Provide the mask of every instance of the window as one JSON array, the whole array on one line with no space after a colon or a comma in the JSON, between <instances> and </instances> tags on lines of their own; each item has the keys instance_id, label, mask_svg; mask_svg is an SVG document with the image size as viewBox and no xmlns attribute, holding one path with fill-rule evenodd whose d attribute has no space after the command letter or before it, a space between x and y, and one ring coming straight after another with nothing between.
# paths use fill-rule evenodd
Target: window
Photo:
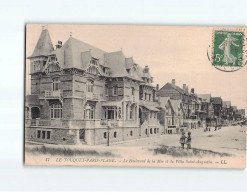
<instances>
[{"instance_id":1,"label":"window","mask_svg":"<svg viewBox=\"0 0 247 195\"><path fill-rule=\"evenodd\" d=\"M97 74L98 71L96 67L92 66L91 65L88 69L88 72L91 74L95 74L93 75Z\"/></svg>"},{"instance_id":2,"label":"window","mask_svg":"<svg viewBox=\"0 0 247 195\"><path fill-rule=\"evenodd\" d=\"M46 131L42 131L42 139L45 139L46 135L45 137L46 134Z\"/></svg>"},{"instance_id":3,"label":"window","mask_svg":"<svg viewBox=\"0 0 247 195\"><path fill-rule=\"evenodd\" d=\"M151 99L151 94L149 94L149 102Z\"/></svg>"},{"instance_id":4,"label":"window","mask_svg":"<svg viewBox=\"0 0 247 195\"><path fill-rule=\"evenodd\" d=\"M51 107L51 118L62 118L62 106L59 102L58 104L52 104Z\"/></svg>"},{"instance_id":5,"label":"window","mask_svg":"<svg viewBox=\"0 0 247 195\"><path fill-rule=\"evenodd\" d=\"M46 139L50 139L51 137L51 131L42 131L38 130L37 133L37 138L38 138L41 139L39 138Z\"/></svg>"},{"instance_id":6,"label":"window","mask_svg":"<svg viewBox=\"0 0 247 195\"><path fill-rule=\"evenodd\" d=\"M114 132L114 138L118 137L117 136L117 132Z\"/></svg>"},{"instance_id":7,"label":"window","mask_svg":"<svg viewBox=\"0 0 247 195\"><path fill-rule=\"evenodd\" d=\"M108 85L105 85L105 95L108 96L109 92L109 90Z\"/></svg>"},{"instance_id":8,"label":"window","mask_svg":"<svg viewBox=\"0 0 247 195\"><path fill-rule=\"evenodd\" d=\"M94 119L94 106L91 105L90 108L89 115L89 119Z\"/></svg>"},{"instance_id":9,"label":"window","mask_svg":"<svg viewBox=\"0 0 247 195\"><path fill-rule=\"evenodd\" d=\"M52 90L54 91L58 91L60 88L60 82L58 78L56 78L52 80Z\"/></svg>"},{"instance_id":10,"label":"window","mask_svg":"<svg viewBox=\"0 0 247 195\"><path fill-rule=\"evenodd\" d=\"M159 128L157 128L157 135L159 132Z\"/></svg>"},{"instance_id":11,"label":"window","mask_svg":"<svg viewBox=\"0 0 247 195\"><path fill-rule=\"evenodd\" d=\"M133 119L133 106L130 106L130 119Z\"/></svg>"},{"instance_id":12,"label":"window","mask_svg":"<svg viewBox=\"0 0 247 195\"><path fill-rule=\"evenodd\" d=\"M148 129L145 129L145 133L147 136L148 132Z\"/></svg>"},{"instance_id":13,"label":"window","mask_svg":"<svg viewBox=\"0 0 247 195\"><path fill-rule=\"evenodd\" d=\"M105 115L106 119L114 119L115 117L115 108L113 107L107 107L106 110Z\"/></svg>"},{"instance_id":14,"label":"window","mask_svg":"<svg viewBox=\"0 0 247 195\"><path fill-rule=\"evenodd\" d=\"M97 60L98 59L91 59L90 63L94 65L98 65Z\"/></svg>"},{"instance_id":15,"label":"window","mask_svg":"<svg viewBox=\"0 0 247 195\"><path fill-rule=\"evenodd\" d=\"M39 71L40 69L40 61L34 61L32 62L33 68L34 73L35 71Z\"/></svg>"},{"instance_id":16,"label":"window","mask_svg":"<svg viewBox=\"0 0 247 195\"><path fill-rule=\"evenodd\" d=\"M133 131L130 131L130 136L133 136Z\"/></svg>"},{"instance_id":17,"label":"window","mask_svg":"<svg viewBox=\"0 0 247 195\"><path fill-rule=\"evenodd\" d=\"M118 110L118 118L121 119L122 117L122 113L121 115L122 111L121 113L121 107L119 107Z\"/></svg>"},{"instance_id":18,"label":"window","mask_svg":"<svg viewBox=\"0 0 247 195\"><path fill-rule=\"evenodd\" d=\"M113 89L113 96L117 96L118 90L117 86L114 86Z\"/></svg>"},{"instance_id":19,"label":"window","mask_svg":"<svg viewBox=\"0 0 247 195\"><path fill-rule=\"evenodd\" d=\"M150 134L154 133L152 132L152 128L150 128Z\"/></svg>"},{"instance_id":20,"label":"window","mask_svg":"<svg viewBox=\"0 0 247 195\"><path fill-rule=\"evenodd\" d=\"M134 95L135 91L134 87L132 87L132 95Z\"/></svg>"},{"instance_id":21,"label":"window","mask_svg":"<svg viewBox=\"0 0 247 195\"><path fill-rule=\"evenodd\" d=\"M87 119L94 119L95 117L95 106L91 104L90 105L86 104L84 110L84 118Z\"/></svg>"},{"instance_id":22,"label":"window","mask_svg":"<svg viewBox=\"0 0 247 195\"><path fill-rule=\"evenodd\" d=\"M156 128L154 128L154 134L156 134Z\"/></svg>"},{"instance_id":23,"label":"window","mask_svg":"<svg viewBox=\"0 0 247 195\"><path fill-rule=\"evenodd\" d=\"M41 131L39 129L37 132L37 138L40 138L41 136Z\"/></svg>"},{"instance_id":24,"label":"window","mask_svg":"<svg viewBox=\"0 0 247 195\"><path fill-rule=\"evenodd\" d=\"M103 135L106 140L107 137L107 133L105 131Z\"/></svg>"},{"instance_id":25,"label":"window","mask_svg":"<svg viewBox=\"0 0 247 195\"><path fill-rule=\"evenodd\" d=\"M88 79L87 84L87 92L92 93L93 93L93 85L94 85L93 81L89 81Z\"/></svg>"},{"instance_id":26,"label":"window","mask_svg":"<svg viewBox=\"0 0 247 195\"><path fill-rule=\"evenodd\" d=\"M46 138L49 139L50 139L50 137L51 131L47 131L47 133Z\"/></svg>"}]
</instances>

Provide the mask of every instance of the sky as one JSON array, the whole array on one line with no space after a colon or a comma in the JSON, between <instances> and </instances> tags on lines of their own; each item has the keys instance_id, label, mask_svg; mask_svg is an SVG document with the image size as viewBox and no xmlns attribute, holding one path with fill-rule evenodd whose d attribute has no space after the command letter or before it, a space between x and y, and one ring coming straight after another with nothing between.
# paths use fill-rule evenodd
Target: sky
<instances>
[{"instance_id":1,"label":"sky","mask_svg":"<svg viewBox=\"0 0 247 195\"><path fill-rule=\"evenodd\" d=\"M175 78L177 86L182 87L183 84L187 84L189 89L194 88L197 94L211 93L212 96L219 96L226 101L230 101L239 108L243 108L247 109L247 89L246 85L247 81L247 66L235 72L225 72L218 70L212 66L207 56L207 51L211 52L213 27L167 26L157 26L113 25L61 25L49 24L44 28L48 28L54 47L58 40L65 43L71 34L75 38L108 52L118 51L122 49L126 57L133 57L136 63L143 67L148 64L151 74L154 78L154 85L159 84L160 88L168 82ZM31 55L41 33L43 24L28 24L26 28L26 57ZM30 62L26 59L26 73L27 93L30 93L30 77L29 73L30 67Z\"/></svg>"}]
</instances>

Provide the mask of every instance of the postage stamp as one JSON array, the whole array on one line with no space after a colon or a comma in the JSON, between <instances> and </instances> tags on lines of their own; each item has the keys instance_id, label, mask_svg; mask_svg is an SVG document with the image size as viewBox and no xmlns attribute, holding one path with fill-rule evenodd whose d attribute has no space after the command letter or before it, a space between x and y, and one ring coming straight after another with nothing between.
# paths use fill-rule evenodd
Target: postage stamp
<instances>
[{"instance_id":1,"label":"postage stamp","mask_svg":"<svg viewBox=\"0 0 247 195\"><path fill-rule=\"evenodd\" d=\"M213 35L213 50L212 61L212 65L218 68L219 69L224 69L235 70L239 69L243 66L244 40L244 32L242 31L232 30L228 30L222 29L224 30L214 30Z\"/></svg>"}]
</instances>

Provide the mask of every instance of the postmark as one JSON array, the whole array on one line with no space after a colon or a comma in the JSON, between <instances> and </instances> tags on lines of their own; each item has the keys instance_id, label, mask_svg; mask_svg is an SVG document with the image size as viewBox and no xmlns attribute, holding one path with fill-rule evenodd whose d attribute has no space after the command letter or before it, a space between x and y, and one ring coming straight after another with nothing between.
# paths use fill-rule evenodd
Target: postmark
<instances>
[{"instance_id":1,"label":"postmark","mask_svg":"<svg viewBox=\"0 0 247 195\"><path fill-rule=\"evenodd\" d=\"M212 65L217 69L230 72L230 71L234 71L238 70L244 66L245 65L244 60L244 30L242 29L227 29L221 28L223 29L214 29L213 31L212 44Z\"/></svg>"}]
</instances>

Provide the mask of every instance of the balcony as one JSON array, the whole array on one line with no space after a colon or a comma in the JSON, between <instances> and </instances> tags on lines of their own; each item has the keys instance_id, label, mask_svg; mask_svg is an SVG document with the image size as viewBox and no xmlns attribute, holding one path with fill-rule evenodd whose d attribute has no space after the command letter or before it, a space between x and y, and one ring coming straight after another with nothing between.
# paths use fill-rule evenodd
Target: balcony
<instances>
[{"instance_id":1,"label":"balcony","mask_svg":"<svg viewBox=\"0 0 247 195\"><path fill-rule=\"evenodd\" d=\"M47 127L74 128L84 128L89 129L102 128L106 128L109 126L110 128L119 127L130 127L137 126L138 124L136 121L132 120L128 120L124 122L122 121L124 120L115 120L97 119L77 120L57 119L46 120L40 119L26 119L25 122L26 127Z\"/></svg>"},{"instance_id":2,"label":"balcony","mask_svg":"<svg viewBox=\"0 0 247 195\"><path fill-rule=\"evenodd\" d=\"M62 97L62 93L61 90L54 91L50 91L46 90L45 93L45 99L60 99Z\"/></svg>"},{"instance_id":3,"label":"balcony","mask_svg":"<svg viewBox=\"0 0 247 195\"><path fill-rule=\"evenodd\" d=\"M86 93L86 98L87 100L96 101L106 100L105 96L102 94L90 93Z\"/></svg>"}]
</instances>

